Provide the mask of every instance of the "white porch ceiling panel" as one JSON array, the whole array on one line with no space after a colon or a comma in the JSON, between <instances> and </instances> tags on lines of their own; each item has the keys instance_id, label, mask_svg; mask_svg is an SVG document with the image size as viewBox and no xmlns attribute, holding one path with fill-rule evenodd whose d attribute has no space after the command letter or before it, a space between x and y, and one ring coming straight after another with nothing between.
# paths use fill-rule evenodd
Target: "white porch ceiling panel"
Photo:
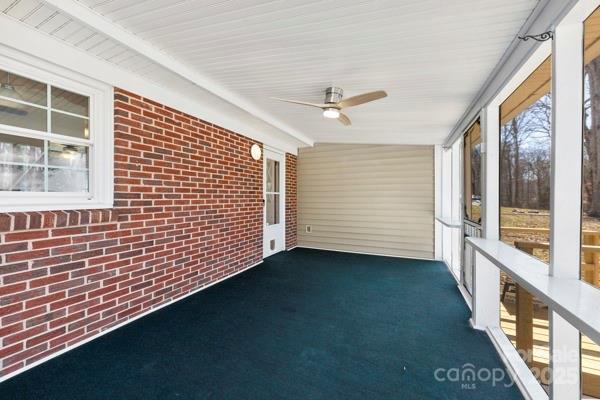
<instances>
[{"instance_id":1,"label":"white porch ceiling panel","mask_svg":"<svg viewBox=\"0 0 600 400\"><path fill-rule=\"evenodd\" d=\"M537 3L537 0L284 0L79 0L79 3L188 68L269 117L318 142L389 143L440 144L466 109ZM190 83L151 58L69 16L69 8L58 9L36 0L0 0L0 11L85 51L167 86L178 86L181 91ZM319 110L275 101L269 97L281 97L322 103L324 88L333 85L343 87L346 97L381 88L388 92L389 98L346 110L354 125L347 127L322 117Z\"/></svg>"}]
</instances>

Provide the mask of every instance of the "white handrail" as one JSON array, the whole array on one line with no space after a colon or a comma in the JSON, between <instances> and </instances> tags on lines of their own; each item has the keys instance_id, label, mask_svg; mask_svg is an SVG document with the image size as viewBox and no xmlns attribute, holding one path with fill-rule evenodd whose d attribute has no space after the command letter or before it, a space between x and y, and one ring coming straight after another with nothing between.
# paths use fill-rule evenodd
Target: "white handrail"
<instances>
[{"instance_id":1,"label":"white handrail","mask_svg":"<svg viewBox=\"0 0 600 400\"><path fill-rule=\"evenodd\" d=\"M600 290L578 279L557 278L549 275L549 268L547 264L534 258L527 254L498 240L468 237L467 241L474 249L507 274L518 284L565 319L576 328L596 342L600 344Z\"/></svg>"}]
</instances>

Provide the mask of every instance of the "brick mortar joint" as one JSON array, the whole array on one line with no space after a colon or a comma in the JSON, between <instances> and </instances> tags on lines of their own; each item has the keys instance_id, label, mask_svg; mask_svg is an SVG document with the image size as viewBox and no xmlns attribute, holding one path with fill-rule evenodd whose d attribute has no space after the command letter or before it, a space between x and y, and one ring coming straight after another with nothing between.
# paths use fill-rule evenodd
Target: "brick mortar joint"
<instances>
[{"instance_id":1,"label":"brick mortar joint","mask_svg":"<svg viewBox=\"0 0 600 400\"><path fill-rule=\"evenodd\" d=\"M103 224L111 222L118 222L119 212L118 208L111 208L109 209L69 210L65 211L41 211L0 213L0 234L25 231L30 230L49 229L84 226Z\"/></svg>"}]
</instances>

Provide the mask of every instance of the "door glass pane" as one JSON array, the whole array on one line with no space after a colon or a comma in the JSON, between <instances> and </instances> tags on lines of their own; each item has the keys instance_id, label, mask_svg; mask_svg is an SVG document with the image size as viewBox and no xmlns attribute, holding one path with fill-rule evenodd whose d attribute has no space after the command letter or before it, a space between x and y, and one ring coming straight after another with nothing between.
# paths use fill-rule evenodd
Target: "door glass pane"
<instances>
[{"instance_id":1,"label":"door glass pane","mask_svg":"<svg viewBox=\"0 0 600 400\"><path fill-rule=\"evenodd\" d=\"M36 107L23 104L0 98L0 124L29 129L43 131L47 131L47 113L46 109Z\"/></svg>"},{"instance_id":2,"label":"door glass pane","mask_svg":"<svg viewBox=\"0 0 600 400\"><path fill-rule=\"evenodd\" d=\"M580 274L581 279L596 287L600 287L600 10L596 10L584 23L584 103L582 197L582 242ZM582 334L581 353L581 378L583 394L591 398L600 398L600 346Z\"/></svg>"},{"instance_id":3,"label":"door glass pane","mask_svg":"<svg viewBox=\"0 0 600 400\"><path fill-rule=\"evenodd\" d=\"M89 116L89 99L88 97L55 87L52 87L51 92L51 108L55 110L59 110L87 117Z\"/></svg>"},{"instance_id":4,"label":"door glass pane","mask_svg":"<svg viewBox=\"0 0 600 400\"><path fill-rule=\"evenodd\" d=\"M47 85L0 69L0 96L35 104L43 106L46 106L47 100Z\"/></svg>"},{"instance_id":5,"label":"door glass pane","mask_svg":"<svg viewBox=\"0 0 600 400\"><path fill-rule=\"evenodd\" d=\"M551 59L547 58L500 106L500 210L501 240L528 253L548 263L549 258L550 218L550 167L551 145L551 124L552 108L550 91L551 87Z\"/></svg>"},{"instance_id":6,"label":"door glass pane","mask_svg":"<svg viewBox=\"0 0 600 400\"><path fill-rule=\"evenodd\" d=\"M548 307L515 282L510 276L501 271L500 282L500 324L501 328L540 383L541 383L547 391L550 376L549 367L549 336Z\"/></svg>"},{"instance_id":7,"label":"door glass pane","mask_svg":"<svg viewBox=\"0 0 600 400\"><path fill-rule=\"evenodd\" d=\"M266 221L267 225L272 225L280 223L279 200L279 194L266 194Z\"/></svg>"},{"instance_id":8,"label":"door glass pane","mask_svg":"<svg viewBox=\"0 0 600 400\"><path fill-rule=\"evenodd\" d=\"M480 141L472 145L471 152L471 183L472 187L471 200L471 217L473 222L481 223L481 141Z\"/></svg>"},{"instance_id":9,"label":"door glass pane","mask_svg":"<svg viewBox=\"0 0 600 400\"><path fill-rule=\"evenodd\" d=\"M40 192L44 192L44 167L36 167L16 165L8 165L0 164L0 191L17 191Z\"/></svg>"},{"instance_id":10,"label":"door glass pane","mask_svg":"<svg viewBox=\"0 0 600 400\"><path fill-rule=\"evenodd\" d=\"M279 162L271 159L267 159L266 192L279 192Z\"/></svg>"}]
</instances>

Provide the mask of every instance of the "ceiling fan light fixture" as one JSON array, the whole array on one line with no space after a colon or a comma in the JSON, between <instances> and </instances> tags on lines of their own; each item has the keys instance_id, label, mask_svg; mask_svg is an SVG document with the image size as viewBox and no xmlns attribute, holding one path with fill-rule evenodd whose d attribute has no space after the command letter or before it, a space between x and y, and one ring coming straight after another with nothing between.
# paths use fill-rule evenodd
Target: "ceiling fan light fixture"
<instances>
[{"instance_id":1,"label":"ceiling fan light fixture","mask_svg":"<svg viewBox=\"0 0 600 400\"><path fill-rule=\"evenodd\" d=\"M323 110L323 116L327 118L335 119L339 118L340 114L340 112L338 109L334 108L327 108Z\"/></svg>"},{"instance_id":2,"label":"ceiling fan light fixture","mask_svg":"<svg viewBox=\"0 0 600 400\"><path fill-rule=\"evenodd\" d=\"M313 107L321 109L324 117L331 119L336 119L345 126L351 126L352 124L350 118L345 114L340 111L343 109L356 106L374 101L388 96L386 92L382 90L360 94L343 100L343 89L336 87L330 87L325 90L325 102L322 104L272 97L276 100L294 104Z\"/></svg>"}]
</instances>

